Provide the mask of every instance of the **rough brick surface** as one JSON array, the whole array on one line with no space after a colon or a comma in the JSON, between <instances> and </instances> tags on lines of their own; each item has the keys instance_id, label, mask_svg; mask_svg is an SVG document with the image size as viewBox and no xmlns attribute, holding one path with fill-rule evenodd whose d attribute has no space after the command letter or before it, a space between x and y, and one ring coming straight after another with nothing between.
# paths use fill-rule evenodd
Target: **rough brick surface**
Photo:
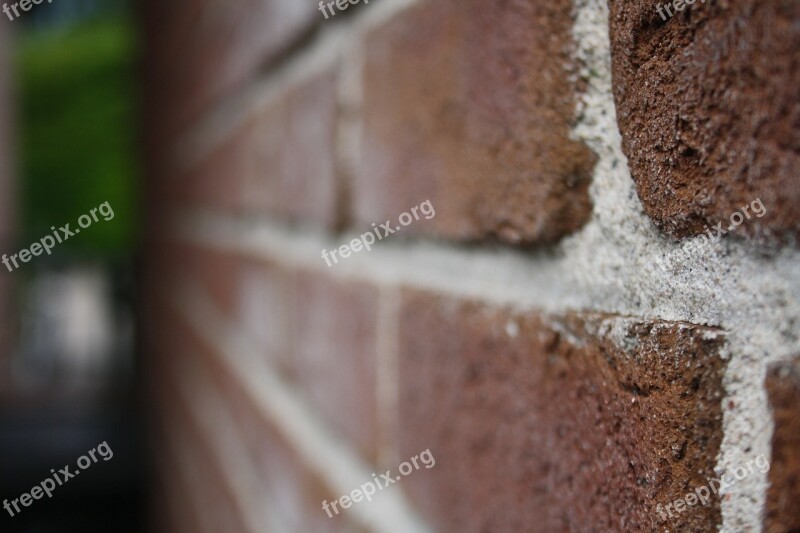
<instances>
[{"instance_id":1,"label":"rough brick surface","mask_svg":"<svg viewBox=\"0 0 800 533\"><path fill-rule=\"evenodd\" d=\"M772 456L769 477L770 486L767 496L765 527L766 533L800 531L800 453L800 357L792 361L772 366L767 375L766 384L774 419L775 427L772 443Z\"/></svg>"},{"instance_id":2,"label":"rough brick surface","mask_svg":"<svg viewBox=\"0 0 800 533\"><path fill-rule=\"evenodd\" d=\"M347 437L367 458L374 458L377 452L377 421L376 370L378 290L366 284L339 282L316 273L299 271L296 279L292 325L292 376L304 395L341 435Z\"/></svg>"},{"instance_id":3,"label":"rough brick surface","mask_svg":"<svg viewBox=\"0 0 800 533\"><path fill-rule=\"evenodd\" d=\"M437 210L436 218L404 229L468 241L491 238L522 245L555 240L580 227L588 218L591 208L587 190L595 158L587 147L567 137L575 106L573 87L568 83L572 3L565 1L546 3L511 1L493 2L491 9L479 1L433 0L408 10L371 34L365 44L366 63L364 73L364 119L361 161L353 193L356 220L365 225L395 217L429 198Z\"/></svg>"},{"instance_id":4,"label":"rough brick surface","mask_svg":"<svg viewBox=\"0 0 800 533\"><path fill-rule=\"evenodd\" d=\"M288 220L309 222L328 227L335 226L338 220L338 187L335 163L336 75L331 68L289 89L264 106L252 109L245 122L239 125L207 156L194 163L190 171L167 184L167 194L184 205L278 216Z\"/></svg>"},{"instance_id":5,"label":"rough brick surface","mask_svg":"<svg viewBox=\"0 0 800 533\"><path fill-rule=\"evenodd\" d=\"M800 225L800 97L800 69L796 68L800 57L800 4L781 0L696 2L664 22L655 7L660 3L647 0L611 0L612 59L617 116L623 139L623 147L646 212L665 231L676 238L703 232L704 224L714 225L759 196L769 213L744 225L739 231L753 236L779 232L797 236Z\"/></svg>"},{"instance_id":6,"label":"rough brick surface","mask_svg":"<svg viewBox=\"0 0 800 533\"><path fill-rule=\"evenodd\" d=\"M721 437L722 362L717 352L723 340L717 330L677 323L644 323L610 317L551 316L524 314L412 291L403 298L400 331L400 420L401 458L429 448L437 459L436 467L407 479L415 501L439 528L446 531L526 531L535 523L537 531L710 531L721 520L717 500L662 522L655 509L704 484L706 476L712 476Z\"/></svg>"},{"instance_id":7,"label":"rough brick surface","mask_svg":"<svg viewBox=\"0 0 800 533\"><path fill-rule=\"evenodd\" d=\"M146 42L150 47L148 67L150 80L158 94L156 103L167 116L163 116L165 131L159 132L166 138L184 128L203 111L255 74L259 68L272 62L306 35L317 21L315 6L309 2L285 2L278 0L248 0L232 3L215 0L199 0L187 2L148 2L144 13L147 36Z\"/></svg>"}]
</instances>

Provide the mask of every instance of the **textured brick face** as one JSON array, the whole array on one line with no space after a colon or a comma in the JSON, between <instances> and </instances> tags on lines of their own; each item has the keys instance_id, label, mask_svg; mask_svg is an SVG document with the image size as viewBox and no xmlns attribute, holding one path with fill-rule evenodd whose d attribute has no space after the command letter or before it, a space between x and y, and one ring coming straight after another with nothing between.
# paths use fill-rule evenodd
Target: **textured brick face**
<instances>
[{"instance_id":1,"label":"textured brick face","mask_svg":"<svg viewBox=\"0 0 800 533\"><path fill-rule=\"evenodd\" d=\"M800 229L800 135L800 69L796 68L800 57L800 3L774 0L695 2L664 23L656 11L657 2L650 0L611 0L612 59L617 116L633 177L647 213L668 234L679 237L702 232L704 225L728 219L731 214L759 196L769 213L744 225L739 231L750 234L787 233L797 236Z\"/></svg>"},{"instance_id":2,"label":"textured brick face","mask_svg":"<svg viewBox=\"0 0 800 533\"><path fill-rule=\"evenodd\" d=\"M368 37L364 47L367 56L364 74L364 122L361 164L357 172L354 206L356 220L366 224L395 217L429 198L437 210L436 218L408 229L468 241L491 238L517 244L553 241L583 225L591 211L587 190L594 159L588 148L567 138L574 110L574 92L567 80L569 65L571 2L559 0L547 3L512 1L493 2L491 6L479 1L434 0L404 12Z\"/></svg>"},{"instance_id":3,"label":"textured brick face","mask_svg":"<svg viewBox=\"0 0 800 533\"><path fill-rule=\"evenodd\" d=\"M400 416L401 458L429 448L438 461L434 468L407 480L414 499L436 526L447 531L523 531L535 524L539 531L652 531L665 528L675 531L710 531L720 520L718 501L695 507L664 522L658 518L656 504L667 504L704 484L712 475L721 440L722 362L717 353L722 340L716 330L671 323L643 323L599 317L523 315L472 303L437 298L427 293L407 293L402 306L400 332Z\"/></svg>"},{"instance_id":4,"label":"textured brick face","mask_svg":"<svg viewBox=\"0 0 800 533\"><path fill-rule=\"evenodd\" d=\"M793 531L800 531L800 457L800 357L790 362L774 365L768 372L766 384L774 419L775 427L772 443L772 456L769 474L770 487L767 494L765 529L766 533L775 533Z\"/></svg>"}]
</instances>

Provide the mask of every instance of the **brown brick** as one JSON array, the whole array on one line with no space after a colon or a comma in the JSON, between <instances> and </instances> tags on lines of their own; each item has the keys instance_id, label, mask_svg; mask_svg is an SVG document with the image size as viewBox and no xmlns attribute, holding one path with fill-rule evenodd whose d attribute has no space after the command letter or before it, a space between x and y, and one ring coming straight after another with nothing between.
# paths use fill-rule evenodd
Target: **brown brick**
<instances>
[{"instance_id":1,"label":"brown brick","mask_svg":"<svg viewBox=\"0 0 800 533\"><path fill-rule=\"evenodd\" d=\"M366 284L342 282L321 274L301 271L296 278L292 326L292 377L311 404L340 434L348 439L370 460L377 454L376 367L378 290Z\"/></svg>"},{"instance_id":2,"label":"brown brick","mask_svg":"<svg viewBox=\"0 0 800 533\"><path fill-rule=\"evenodd\" d=\"M580 227L587 220L591 208L587 190L595 158L587 147L568 138L569 129L574 117L574 89L569 82L572 15L572 4L565 0L547 3L504 0L487 5L476 0L434 0L409 9L369 35L365 44L363 150L353 193L355 218L364 224L392 219L429 198L436 209L436 218L411 225L405 231L469 241L491 238L520 245L556 240Z\"/></svg>"},{"instance_id":3,"label":"brown brick","mask_svg":"<svg viewBox=\"0 0 800 533\"><path fill-rule=\"evenodd\" d=\"M216 0L196 0L170 3L152 1L146 2L144 10L145 30L145 45L152 110L161 116L150 117L162 123L161 137L168 138L188 125L212 105L254 76L260 68L275 61L286 51L305 37L318 20L315 4L308 2L286 2L279 0L246 0L233 3Z\"/></svg>"},{"instance_id":4,"label":"brown brick","mask_svg":"<svg viewBox=\"0 0 800 533\"><path fill-rule=\"evenodd\" d=\"M729 220L730 215L759 197L769 212L762 218L753 218L736 232L761 237L775 232L797 235L800 228L800 104L800 71L796 68L800 55L800 3L780 0L759 0L695 2L665 22L655 9L661 1L641 0L611 0L612 59L617 116L631 171L647 214L668 234L678 237L701 233L705 225Z\"/></svg>"},{"instance_id":5,"label":"brown brick","mask_svg":"<svg viewBox=\"0 0 800 533\"><path fill-rule=\"evenodd\" d=\"M765 528L766 533L779 533L800 531L800 445L800 357L794 360L774 365L770 368L766 380L766 385L772 410L775 426L772 442L772 456L769 477L770 486L768 490L766 507Z\"/></svg>"},{"instance_id":6,"label":"brown brick","mask_svg":"<svg viewBox=\"0 0 800 533\"><path fill-rule=\"evenodd\" d=\"M336 120L336 77L334 68L330 68L293 87L265 106L251 109L246 120L188 172L168 185L167 194L186 205L273 215L293 221L308 222L327 227L335 226L338 221L338 203L339 188L337 184L334 151Z\"/></svg>"},{"instance_id":7,"label":"brown brick","mask_svg":"<svg viewBox=\"0 0 800 533\"><path fill-rule=\"evenodd\" d=\"M535 524L536 531L711 531L720 520L718 500L663 521L655 510L703 485L712 474L722 435L721 404L723 363L717 352L723 340L717 330L679 323L647 322L597 315L554 316L517 312L467 301L456 301L426 293L408 292L403 297L400 331L400 439L402 459L429 448L437 461L434 468L416 473L406 481L415 502L438 528L448 531L526 531Z\"/></svg>"}]
</instances>

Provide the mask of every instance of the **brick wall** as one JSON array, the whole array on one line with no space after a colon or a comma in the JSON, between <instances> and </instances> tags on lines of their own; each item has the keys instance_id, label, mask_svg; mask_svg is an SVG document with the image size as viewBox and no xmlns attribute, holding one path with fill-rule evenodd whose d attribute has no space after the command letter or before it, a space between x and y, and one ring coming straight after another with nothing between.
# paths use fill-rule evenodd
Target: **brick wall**
<instances>
[{"instance_id":1,"label":"brick wall","mask_svg":"<svg viewBox=\"0 0 800 533\"><path fill-rule=\"evenodd\" d=\"M364 1L326 18L312 2L252 0L234 6L211 0L146 3L144 9L149 213L143 309L156 473L154 526L162 531L791 531L799 529L800 467L797 356L800 352L800 253L796 248L800 123L796 65L800 56L800 10L779 0L693 3L664 22L653 1L403 0ZM322 507L427 450L436 461L330 518ZM428 201L435 213L402 226L401 214ZM364 250L365 234L386 222L391 233ZM719 240L702 237L722 220L727 234Z\"/></svg>"}]
</instances>

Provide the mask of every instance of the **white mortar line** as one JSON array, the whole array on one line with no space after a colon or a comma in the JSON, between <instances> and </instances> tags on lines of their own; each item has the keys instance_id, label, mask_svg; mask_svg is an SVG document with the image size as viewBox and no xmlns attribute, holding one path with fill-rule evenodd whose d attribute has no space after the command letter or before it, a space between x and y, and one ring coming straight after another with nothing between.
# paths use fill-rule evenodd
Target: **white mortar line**
<instances>
[{"instance_id":1,"label":"white mortar line","mask_svg":"<svg viewBox=\"0 0 800 533\"><path fill-rule=\"evenodd\" d=\"M198 285L183 286L175 295L179 309L193 327L221 356L220 362L234 375L261 415L270 420L310 468L337 494L347 494L372 479L373 470L353 452L351 448L334 436L286 383L266 364L260 364L252 357L253 349L245 334L228 321L212 305ZM431 531L412 510L401 491L397 490L380 491L373 501L361 501L344 511L354 520L373 531L390 533L425 532Z\"/></svg>"},{"instance_id":2,"label":"white mortar line","mask_svg":"<svg viewBox=\"0 0 800 533\"><path fill-rule=\"evenodd\" d=\"M320 251L333 249L349 242L359 234L350 232L333 236L309 228L299 230L266 218L238 219L224 215L195 211L180 214L174 218L175 236L193 243L218 250L249 255L291 269L302 269L346 280L364 280L380 285L393 286L404 285L438 291L459 296L480 298L495 303L556 312L580 309L583 302L570 286L565 286L562 279L563 262L544 252L536 254L538 260L531 262L531 255L507 249L494 250L462 248L446 243L433 243L403 240L401 232L377 243L371 251L361 251L328 268ZM605 311L614 313L616 309L609 307ZM414 224L425 224L424 218Z\"/></svg>"},{"instance_id":3,"label":"white mortar line","mask_svg":"<svg viewBox=\"0 0 800 533\"><path fill-rule=\"evenodd\" d=\"M344 58L339 74L337 86L337 128L334 148L337 165L337 191L338 217L342 222L347 223L357 176L362 133L363 69L365 58L362 40L350 42L343 54Z\"/></svg>"},{"instance_id":4,"label":"white mortar line","mask_svg":"<svg viewBox=\"0 0 800 533\"><path fill-rule=\"evenodd\" d=\"M608 5L604 0L573 0L575 19L573 30L579 64L584 66L581 76L588 82L577 108L579 120L572 136L587 143L599 156L590 191L595 208L590 222L580 235L567 241L567 262L581 261L620 284L621 301L633 314L644 308L668 316L677 315L687 321L717 323L727 330L729 358L724 380L728 397L722 402L724 434L716 472L740 465L762 453L768 455L773 426L763 383L766 366L770 362L800 350L792 325L800 316L800 268L800 253L789 248L765 263L746 244L726 242L711 246L665 272L653 267L661 252L675 252L677 247L654 230L637 197L621 145L613 100ZM767 482L766 474L757 472L735 486L721 498L722 532L761 530ZM585 277L601 283L592 272L583 272ZM596 258L598 251L607 252L607 257Z\"/></svg>"}]
</instances>

